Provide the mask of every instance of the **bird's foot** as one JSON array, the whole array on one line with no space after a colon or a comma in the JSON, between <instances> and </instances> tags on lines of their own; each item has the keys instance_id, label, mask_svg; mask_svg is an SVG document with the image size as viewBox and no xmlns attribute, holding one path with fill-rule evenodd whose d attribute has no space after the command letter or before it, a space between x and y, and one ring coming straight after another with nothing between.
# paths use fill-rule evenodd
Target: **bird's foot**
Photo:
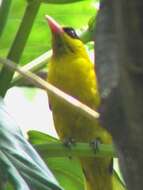
<instances>
[{"instance_id":1,"label":"bird's foot","mask_svg":"<svg viewBox=\"0 0 143 190\"><path fill-rule=\"evenodd\" d=\"M65 138L63 142L63 144L66 146L64 147L71 148L76 145L76 142L74 138L68 137L69 138Z\"/></svg>"},{"instance_id":2,"label":"bird's foot","mask_svg":"<svg viewBox=\"0 0 143 190\"><path fill-rule=\"evenodd\" d=\"M66 148L70 149L76 145L76 142L74 138L65 138L63 142L63 143ZM70 160L71 158L72 160L72 156L68 156Z\"/></svg>"},{"instance_id":3,"label":"bird's foot","mask_svg":"<svg viewBox=\"0 0 143 190\"><path fill-rule=\"evenodd\" d=\"M100 138L97 138L93 140L90 142L90 145L95 153L95 154L99 151L99 147L101 143Z\"/></svg>"}]
</instances>

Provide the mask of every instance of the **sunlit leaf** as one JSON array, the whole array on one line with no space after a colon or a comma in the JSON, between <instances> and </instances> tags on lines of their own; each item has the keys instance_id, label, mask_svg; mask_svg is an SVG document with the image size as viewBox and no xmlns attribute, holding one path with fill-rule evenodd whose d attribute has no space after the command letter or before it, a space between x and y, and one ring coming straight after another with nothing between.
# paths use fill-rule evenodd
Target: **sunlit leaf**
<instances>
[{"instance_id":1,"label":"sunlit leaf","mask_svg":"<svg viewBox=\"0 0 143 190\"><path fill-rule=\"evenodd\" d=\"M22 64L24 64L30 61L45 52L50 49L51 45L50 40L51 42L51 36L50 31L44 17L47 14L53 17L61 24L71 26L77 29L83 27L87 26L88 22L88 21L92 16L96 14L97 9L95 5L95 1L94 0L90 0L88 1L81 1L77 3L65 4L60 5L58 4L42 4L39 12L37 16L31 33L28 42L26 46L21 60ZM20 0L16 0L12 2L12 6L10 12L7 25L6 24L5 30L3 34L2 39L0 39L0 56L6 56L8 51L15 36L17 30L21 21L26 5L26 1L24 0L18 1Z\"/></svg>"},{"instance_id":2,"label":"sunlit leaf","mask_svg":"<svg viewBox=\"0 0 143 190\"><path fill-rule=\"evenodd\" d=\"M61 185L66 189L70 190L74 189L75 190L80 189L84 189L84 179L82 171L80 164L78 160L74 158L70 158L66 157L62 158L57 156L58 157L51 158L47 153L44 155L42 155L48 166L52 171L55 175ZM28 133L29 137L29 141L34 145L40 145L40 146L38 149L40 152L40 147L44 146L45 143L55 142L59 141L59 140L48 135L37 131L29 131ZM113 180L113 186L116 190L116 186L118 190L125 190L125 185L121 177L120 176L119 170L117 171L118 170L114 171L114 176L112 177L116 180Z\"/></svg>"},{"instance_id":3,"label":"sunlit leaf","mask_svg":"<svg viewBox=\"0 0 143 190\"><path fill-rule=\"evenodd\" d=\"M48 166L54 174L58 180L62 187L63 187L68 190L83 190L84 188L84 179L81 167L78 160L74 158L70 158L66 157L62 158L51 158L47 156L43 156ZM36 131L31 131L27 134L29 134L29 138L30 142L34 145L43 144L49 142L56 142L59 140L46 134Z\"/></svg>"}]
</instances>

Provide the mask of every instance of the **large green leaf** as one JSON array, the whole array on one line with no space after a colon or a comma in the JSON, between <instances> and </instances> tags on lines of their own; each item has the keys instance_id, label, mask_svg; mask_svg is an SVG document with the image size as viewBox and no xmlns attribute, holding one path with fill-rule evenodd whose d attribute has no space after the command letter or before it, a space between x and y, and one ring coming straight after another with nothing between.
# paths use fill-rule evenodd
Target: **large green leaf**
<instances>
[{"instance_id":1,"label":"large green leaf","mask_svg":"<svg viewBox=\"0 0 143 190\"><path fill-rule=\"evenodd\" d=\"M83 190L84 188L84 179L83 175L82 170L79 163L77 159L73 158L63 157L64 158L59 157L61 158L55 157L57 158L51 158L47 156L49 155L44 155L46 156L43 156L48 166L52 171L58 180L61 185L62 186L67 190ZM27 134L29 134L29 138L30 142L34 145L43 144L49 142L57 142L58 140L46 134L36 131L31 131Z\"/></svg>"},{"instance_id":2,"label":"large green leaf","mask_svg":"<svg viewBox=\"0 0 143 190\"><path fill-rule=\"evenodd\" d=\"M84 179L81 168L79 164L78 160L77 160L73 158L48 158L45 160L48 166L52 171L56 177L62 187L67 190L84 190Z\"/></svg>"},{"instance_id":3,"label":"large green leaf","mask_svg":"<svg viewBox=\"0 0 143 190\"><path fill-rule=\"evenodd\" d=\"M77 159L73 158L70 159L66 157L60 158L62 157L58 157L58 153L57 152L57 157L51 158L50 155L49 156L47 152L41 154L48 165L48 166L52 171L55 175L59 182L65 189L69 190L73 190L84 189L84 179L82 171L80 164ZM45 143L49 142L55 142L59 141L59 140L48 135L37 131L29 131L28 133L29 137L29 141L34 145L41 145L38 148L39 152L41 146L41 151L42 149L42 145L43 143L43 147ZM114 188L120 190L125 190L125 185L122 178L121 178L119 174L119 170L116 169L116 171L114 171L114 175L115 179L113 185Z\"/></svg>"},{"instance_id":4,"label":"large green leaf","mask_svg":"<svg viewBox=\"0 0 143 190\"><path fill-rule=\"evenodd\" d=\"M48 14L55 18L57 21L63 25L66 25L71 26L75 28L80 28L86 26L90 17L96 14L96 7L94 6L95 1L93 0L89 0L87 1L81 1L77 3L65 4L59 5L61 4L46 4L42 3L41 6L40 10L35 21L34 25L24 52L21 60L22 64L25 64L39 55L50 49L51 45L50 40L51 36L50 31L44 18L44 15ZM6 24L5 30L1 39L0 40L0 56L6 56L9 48L15 36L16 32L18 28L24 12L24 10L26 6L26 1L24 0L18 1L20 0L16 0L12 2L12 4L9 16L7 26Z\"/></svg>"},{"instance_id":5,"label":"large green leaf","mask_svg":"<svg viewBox=\"0 0 143 190\"><path fill-rule=\"evenodd\" d=\"M17 124L8 112L2 98L0 98L0 190L9 180L15 189L18 190L36 190L40 189L45 190L59 190L61 189L52 173L50 171L37 153L24 137L19 128ZM9 190L12 189L12 186L9 186L5 189Z\"/></svg>"}]
</instances>

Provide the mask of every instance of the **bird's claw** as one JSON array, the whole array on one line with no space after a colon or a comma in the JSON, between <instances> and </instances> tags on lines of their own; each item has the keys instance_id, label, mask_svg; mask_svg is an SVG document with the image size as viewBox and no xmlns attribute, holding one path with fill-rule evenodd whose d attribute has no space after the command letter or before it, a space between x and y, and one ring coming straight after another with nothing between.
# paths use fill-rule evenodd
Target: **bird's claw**
<instances>
[{"instance_id":1,"label":"bird's claw","mask_svg":"<svg viewBox=\"0 0 143 190\"><path fill-rule=\"evenodd\" d=\"M101 139L97 138L95 139L90 142L90 146L92 147L94 152L95 152L95 155L99 150L99 146L101 143L100 144L100 140Z\"/></svg>"},{"instance_id":2,"label":"bird's claw","mask_svg":"<svg viewBox=\"0 0 143 190\"><path fill-rule=\"evenodd\" d=\"M71 147L75 146L76 142L74 138L65 138L63 142L64 146L68 148L73 148Z\"/></svg>"},{"instance_id":3,"label":"bird's claw","mask_svg":"<svg viewBox=\"0 0 143 190\"><path fill-rule=\"evenodd\" d=\"M75 147L76 143L75 139L71 138L65 138L63 142L64 146L68 148L69 149L71 149L74 145ZM68 155L69 159L73 159L72 158L71 154L69 157Z\"/></svg>"}]
</instances>

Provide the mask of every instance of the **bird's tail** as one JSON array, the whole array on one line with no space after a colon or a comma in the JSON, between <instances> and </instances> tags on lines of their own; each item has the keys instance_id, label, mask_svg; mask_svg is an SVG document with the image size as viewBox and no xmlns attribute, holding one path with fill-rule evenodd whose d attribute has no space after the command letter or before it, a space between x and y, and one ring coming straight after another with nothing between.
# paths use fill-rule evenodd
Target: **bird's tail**
<instances>
[{"instance_id":1,"label":"bird's tail","mask_svg":"<svg viewBox=\"0 0 143 190\"><path fill-rule=\"evenodd\" d=\"M124 188L116 178L114 175L113 168L113 159L111 158L80 158L80 160L85 178L85 190L124 190Z\"/></svg>"}]
</instances>

